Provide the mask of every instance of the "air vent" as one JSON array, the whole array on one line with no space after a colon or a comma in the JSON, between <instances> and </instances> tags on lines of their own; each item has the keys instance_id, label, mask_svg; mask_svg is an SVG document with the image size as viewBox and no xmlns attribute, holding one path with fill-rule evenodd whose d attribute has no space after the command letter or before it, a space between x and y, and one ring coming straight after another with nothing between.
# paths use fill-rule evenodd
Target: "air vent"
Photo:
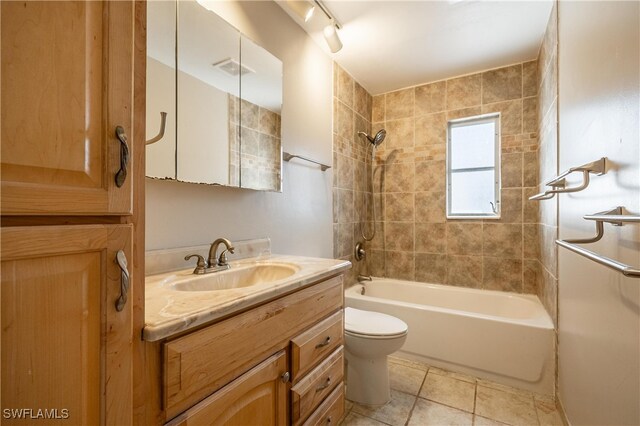
<instances>
[{"instance_id":1,"label":"air vent","mask_svg":"<svg viewBox=\"0 0 640 426\"><path fill-rule=\"evenodd\" d=\"M217 62L213 64L214 67L229 75L233 76L244 75L250 73L254 73L255 71L239 63L232 58L228 58L221 61Z\"/></svg>"}]
</instances>

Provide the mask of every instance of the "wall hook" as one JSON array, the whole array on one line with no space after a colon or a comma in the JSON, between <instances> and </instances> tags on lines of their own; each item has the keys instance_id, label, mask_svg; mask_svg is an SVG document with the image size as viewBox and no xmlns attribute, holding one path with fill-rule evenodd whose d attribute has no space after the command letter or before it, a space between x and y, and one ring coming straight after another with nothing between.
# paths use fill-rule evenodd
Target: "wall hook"
<instances>
[{"instance_id":1,"label":"wall hook","mask_svg":"<svg viewBox=\"0 0 640 426\"><path fill-rule=\"evenodd\" d=\"M163 138L165 131L166 120L167 116L167 112L160 112L161 118L161 122L160 129L158 135L153 138L146 141L146 145L149 145L159 141L159 140Z\"/></svg>"}]
</instances>

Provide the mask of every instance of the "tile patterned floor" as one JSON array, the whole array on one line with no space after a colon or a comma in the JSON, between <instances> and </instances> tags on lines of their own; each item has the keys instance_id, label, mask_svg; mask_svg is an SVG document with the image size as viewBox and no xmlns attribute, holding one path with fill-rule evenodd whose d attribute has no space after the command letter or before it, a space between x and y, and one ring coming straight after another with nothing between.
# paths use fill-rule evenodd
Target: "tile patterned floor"
<instances>
[{"instance_id":1,"label":"tile patterned floor","mask_svg":"<svg viewBox=\"0 0 640 426\"><path fill-rule=\"evenodd\" d=\"M372 408L347 401L345 416L341 424L345 426L414 426L447 425L492 426L508 425L517 426L563 426L562 419L556 408L552 398L513 388L485 380L447 371L411 361L390 357L389 364L392 399L384 407Z\"/></svg>"}]
</instances>

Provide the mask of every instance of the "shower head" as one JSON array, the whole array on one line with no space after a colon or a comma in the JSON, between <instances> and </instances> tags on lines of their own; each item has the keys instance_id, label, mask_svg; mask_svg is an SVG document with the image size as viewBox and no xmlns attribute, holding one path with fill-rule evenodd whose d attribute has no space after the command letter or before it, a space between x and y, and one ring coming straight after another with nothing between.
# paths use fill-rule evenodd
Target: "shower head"
<instances>
[{"instance_id":1,"label":"shower head","mask_svg":"<svg viewBox=\"0 0 640 426\"><path fill-rule=\"evenodd\" d=\"M361 131L357 134L365 136L370 143L376 147L381 144L384 140L386 136L386 130L384 129L379 130L374 137L372 137L368 134L364 132Z\"/></svg>"}]
</instances>

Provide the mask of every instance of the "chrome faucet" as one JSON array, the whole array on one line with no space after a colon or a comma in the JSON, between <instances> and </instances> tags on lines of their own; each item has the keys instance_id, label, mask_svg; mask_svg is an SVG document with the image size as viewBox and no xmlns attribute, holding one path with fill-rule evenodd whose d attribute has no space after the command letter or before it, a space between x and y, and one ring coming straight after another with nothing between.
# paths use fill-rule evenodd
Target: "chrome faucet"
<instances>
[{"instance_id":1,"label":"chrome faucet","mask_svg":"<svg viewBox=\"0 0 640 426\"><path fill-rule=\"evenodd\" d=\"M188 260L194 257L198 257L197 265L193 273L196 274L205 274L225 270L230 268L227 258L227 252L234 254L234 248L231 242L227 239L223 238L219 238L212 243L209 252L208 259L206 262L201 255L193 254L186 256L184 260ZM220 244L224 244L226 247L220 254L216 260L216 253Z\"/></svg>"},{"instance_id":2,"label":"chrome faucet","mask_svg":"<svg viewBox=\"0 0 640 426\"><path fill-rule=\"evenodd\" d=\"M229 267L226 254L228 252L232 254L234 253L234 248L232 244L228 239L224 238L219 238L212 243L209 251L208 262L209 267L216 265L219 267L224 267L225 269ZM216 255L218 248L219 244L223 244L227 247L224 249L216 260Z\"/></svg>"}]
</instances>

